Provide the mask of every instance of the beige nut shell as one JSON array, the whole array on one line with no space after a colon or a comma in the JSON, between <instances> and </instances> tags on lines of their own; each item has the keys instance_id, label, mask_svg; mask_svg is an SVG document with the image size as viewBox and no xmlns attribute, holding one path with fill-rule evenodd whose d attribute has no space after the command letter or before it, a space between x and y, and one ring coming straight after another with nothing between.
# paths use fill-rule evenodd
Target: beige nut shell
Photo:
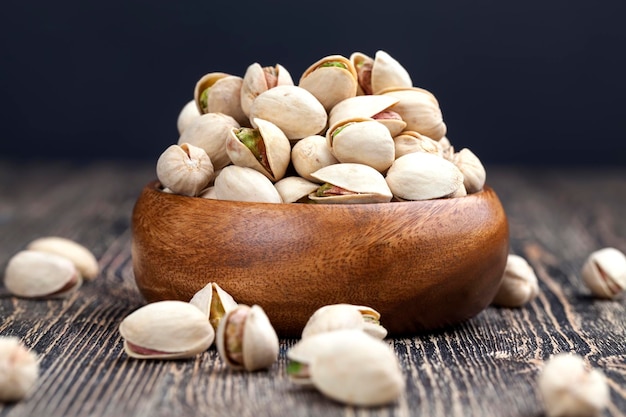
<instances>
[{"instance_id":1,"label":"beige nut shell","mask_svg":"<svg viewBox=\"0 0 626 417\"><path fill-rule=\"evenodd\" d=\"M100 271L98 261L92 252L84 246L70 239L57 236L49 236L36 239L27 245L26 249L52 253L65 257L72 261L83 278L89 280L96 278Z\"/></svg>"}]
</instances>

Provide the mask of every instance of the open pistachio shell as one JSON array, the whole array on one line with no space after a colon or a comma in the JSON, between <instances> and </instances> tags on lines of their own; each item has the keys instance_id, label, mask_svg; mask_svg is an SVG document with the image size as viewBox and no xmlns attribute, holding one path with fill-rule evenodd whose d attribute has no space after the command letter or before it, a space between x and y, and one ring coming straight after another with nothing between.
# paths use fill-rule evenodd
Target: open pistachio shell
<instances>
[{"instance_id":1,"label":"open pistachio shell","mask_svg":"<svg viewBox=\"0 0 626 417\"><path fill-rule=\"evenodd\" d=\"M392 136L395 136L405 129L406 123L401 119L400 115L394 112L387 111L390 107L397 103L399 99L391 96L373 95L361 95L346 99L336 104L330 111L328 119L330 127L340 121L358 118L373 118L383 124L389 129Z\"/></svg>"},{"instance_id":2,"label":"open pistachio shell","mask_svg":"<svg viewBox=\"0 0 626 417\"><path fill-rule=\"evenodd\" d=\"M298 202L304 199L308 201L308 195L314 191L319 187L319 184L314 183L301 177L291 176L282 179L274 184L275 187L281 196L284 203L289 203Z\"/></svg>"},{"instance_id":3,"label":"open pistachio shell","mask_svg":"<svg viewBox=\"0 0 626 417\"><path fill-rule=\"evenodd\" d=\"M433 94L426 90L421 88L414 87L412 88L394 88L382 90L379 94L396 98L400 101L390 108L390 109L400 114L401 118L407 123L406 130L416 131L435 140L439 140L446 134L447 128L443 120L443 116L437 100Z\"/></svg>"},{"instance_id":4,"label":"open pistachio shell","mask_svg":"<svg viewBox=\"0 0 626 417\"><path fill-rule=\"evenodd\" d=\"M381 91L388 88L408 88L412 87L412 81L406 69L396 60L384 51L380 50L376 52L374 59L360 52L354 52L349 58L357 70L360 90L360 94L380 94Z\"/></svg>"},{"instance_id":5,"label":"open pistachio shell","mask_svg":"<svg viewBox=\"0 0 626 417\"><path fill-rule=\"evenodd\" d=\"M274 182L280 180L284 176L290 161L291 147L289 140L285 135L277 126L270 122L262 119L255 118L254 123L257 127L257 131L248 130L258 137L259 142L254 152L239 139L238 135L247 133L237 128L232 129L227 140L226 148L227 153L233 164L252 168L260 172Z\"/></svg>"},{"instance_id":6,"label":"open pistachio shell","mask_svg":"<svg viewBox=\"0 0 626 417\"><path fill-rule=\"evenodd\" d=\"M268 90L257 97L251 105L249 116L255 128L254 119L257 118L270 121L280 128L290 140L295 140L320 133L326 126L327 114L321 103L309 92L303 88L297 86L281 85Z\"/></svg>"},{"instance_id":7,"label":"open pistachio shell","mask_svg":"<svg viewBox=\"0 0 626 417\"><path fill-rule=\"evenodd\" d=\"M339 188L338 192L331 195L320 196L313 193L308 197L318 203L340 204L361 203L379 203L391 201L392 194L382 174L373 168L367 165L352 163L341 163L325 167L311 174L315 178L321 183L327 183Z\"/></svg>"},{"instance_id":8,"label":"open pistachio shell","mask_svg":"<svg viewBox=\"0 0 626 417\"><path fill-rule=\"evenodd\" d=\"M220 321L226 313L234 309L237 305L237 304L233 297L225 291L215 282L211 282L194 294L189 303L199 308L204 313L215 330L217 330Z\"/></svg>"},{"instance_id":9,"label":"open pistachio shell","mask_svg":"<svg viewBox=\"0 0 626 417\"><path fill-rule=\"evenodd\" d=\"M141 359L171 359L190 358L208 349L215 339L215 332L204 313L195 306L187 302L167 300L148 304L140 308L129 315L120 323L119 330L121 335L124 339L124 349L129 356Z\"/></svg>"},{"instance_id":10,"label":"open pistachio shell","mask_svg":"<svg viewBox=\"0 0 626 417\"><path fill-rule=\"evenodd\" d=\"M92 252L84 246L70 239L57 236L48 236L35 239L28 244L26 249L57 254L66 258L73 262L78 271L83 278L87 280L93 279L97 277L100 269L96 258Z\"/></svg>"},{"instance_id":11,"label":"open pistachio shell","mask_svg":"<svg viewBox=\"0 0 626 417\"><path fill-rule=\"evenodd\" d=\"M300 79L299 86L311 92L320 102L324 107L326 111L330 111L336 104L345 99L356 95L357 91L357 73L351 61L347 58L340 55L331 55L318 60L305 70Z\"/></svg>"},{"instance_id":12,"label":"open pistachio shell","mask_svg":"<svg viewBox=\"0 0 626 417\"><path fill-rule=\"evenodd\" d=\"M387 336L387 330L380 325L380 313L370 307L347 304L334 304L321 307L315 311L306 324L302 332L302 339L310 337L316 334L332 331L347 329L352 329L363 330L371 336L381 339Z\"/></svg>"},{"instance_id":13,"label":"open pistachio shell","mask_svg":"<svg viewBox=\"0 0 626 417\"><path fill-rule=\"evenodd\" d=\"M242 110L249 117L251 105L258 95L270 89L280 85L294 85L291 75L282 65L278 64L272 67L270 66L263 67L258 63L253 63L247 69L244 75L242 84L240 101Z\"/></svg>"},{"instance_id":14,"label":"open pistachio shell","mask_svg":"<svg viewBox=\"0 0 626 417\"><path fill-rule=\"evenodd\" d=\"M204 149L185 143L179 145L171 145L161 154L157 162L156 170L157 176L163 187L168 189L177 194L192 196L197 196L202 190L208 186L214 175L214 169L211 160Z\"/></svg>"},{"instance_id":15,"label":"open pistachio shell","mask_svg":"<svg viewBox=\"0 0 626 417\"><path fill-rule=\"evenodd\" d=\"M214 72L204 75L196 84L194 90L194 99L197 109L201 114L210 113L222 113L231 116L241 125L248 125L248 120L246 115L241 108L241 91L243 80L241 77L219 72Z\"/></svg>"},{"instance_id":16,"label":"open pistachio shell","mask_svg":"<svg viewBox=\"0 0 626 417\"><path fill-rule=\"evenodd\" d=\"M178 143L180 145L187 143L204 149L211 160L213 166L216 171L231 163L226 151L226 140L232 128L240 128L239 124L233 117L220 113L208 113L200 116L193 121L183 132L179 138Z\"/></svg>"},{"instance_id":17,"label":"open pistachio shell","mask_svg":"<svg viewBox=\"0 0 626 417\"><path fill-rule=\"evenodd\" d=\"M443 157L443 149L440 143L426 136L414 131L404 131L394 137L395 157L398 158L409 153L418 152L424 152L433 154L438 156Z\"/></svg>"},{"instance_id":18,"label":"open pistachio shell","mask_svg":"<svg viewBox=\"0 0 626 417\"><path fill-rule=\"evenodd\" d=\"M282 203L282 198L270 180L266 176L251 168L231 165L222 169L220 173L215 180L215 197L219 200L256 202L277 203Z\"/></svg>"},{"instance_id":19,"label":"open pistachio shell","mask_svg":"<svg viewBox=\"0 0 626 417\"><path fill-rule=\"evenodd\" d=\"M587 258L581 270L581 275L584 283L591 291L593 295L602 298L611 299L616 297L626 289L626 255L618 249L613 247L605 247L591 253Z\"/></svg>"},{"instance_id":20,"label":"open pistachio shell","mask_svg":"<svg viewBox=\"0 0 626 417\"><path fill-rule=\"evenodd\" d=\"M319 181L312 177L311 173L329 165L335 164L339 162L332 153L329 147L325 136L317 135L311 135L296 142L293 146L291 152L291 159L296 172L302 177L310 181L314 182Z\"/></svg>"},{"instance_id":21,"label":"open pistachio shell","mask_svg":"<svg viewBox=\"0 0 626 417\"><path fill-rule=\"evenodd\" d=\"M388 129L373 119L363 118L357 118L340 121L328 129L326 137L332 153L340 162L344 163L348 162L364 164L372 167L380 172L386 171L394 161L395 157L394 141Z\"/></svg>"}]
</instances>

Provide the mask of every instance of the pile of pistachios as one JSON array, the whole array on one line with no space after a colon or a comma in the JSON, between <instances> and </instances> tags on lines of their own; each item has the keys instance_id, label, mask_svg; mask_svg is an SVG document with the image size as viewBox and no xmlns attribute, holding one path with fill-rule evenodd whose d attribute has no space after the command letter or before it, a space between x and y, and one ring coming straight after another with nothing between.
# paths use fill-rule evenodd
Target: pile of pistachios
<instances>
[{"instance_id":1,"label":"pile of pistachios","mask_svg":"<svg viewBox=\"0 0 626 417\"><path fill-rule=\"evenodd\" d=\"M446 134L447 130L438 101L431 92L415 86L407 70L385 51L378 50L373 58L360 52L353 52L349 58L339 55L327 56L313 63L302 74L297 84L283 65L263 67L258 63L251 64L242 76L219 72L210 72L200 78L195 85L193 97L181 110L177 122L179 137L177 144L169 146L158 159L156 171L163 190L177 194L221 200L278 203L372 203L457 197L480 191L485 184L486 172L478 157L466 147L456 153Z\"/></svg>"}]
</instances>

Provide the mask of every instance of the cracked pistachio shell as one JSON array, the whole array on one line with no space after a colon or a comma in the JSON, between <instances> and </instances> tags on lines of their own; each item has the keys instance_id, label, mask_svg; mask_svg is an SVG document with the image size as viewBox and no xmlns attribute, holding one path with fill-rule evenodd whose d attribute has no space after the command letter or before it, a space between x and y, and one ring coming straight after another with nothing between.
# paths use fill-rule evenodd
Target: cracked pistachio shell
<instances>
[{"instance_id":1,"label":"cracked pistachio shell","mask_svg":"<svg viewBox=\"0 0 626 417\"><path fill-rule=\"evenodd\" d=\"M361 94L378 94L383 90L389 88L408 88L412 87L412 81L408 72L397 60L392 57L385 51L380 50L376 52L374 59L360 52L355 52L349 57L357 70Z\"/></svg>"},{"instance_id":2,"label":"cracked pistachio shell","mask_svg":"<svg viewBox=\"0 0 626 417\"><path fill-rule=\"evenodd\" d=\"M217 333L216 345L221 358L231 367L235 369L244 369L248 371L254 371L270 367L277 360L279 349L279 340L275 331L263 309L257 305L250 307L246 305L239 305L234 309L228 312L220 321Z\"/></svg>"},{"instance_id":3,"label":"cracked pistachio shell","mask_svg":"<svg viewBox=\"0 0 626 417\"><path fill-rule=\"evenodd\" d=\"M482 190L486 180L486 171L480 160L472 151L467 148L463 148L453 156L453 162L464 175L464 186L468 193L474 193Z\"/></svg>"},{"instance_id":4,"label":"cracked pistachio shell","mask_svg":"<svg viewBox=\"0 0 626 417\"><path fill-rule=\"evenodd\" d=\"M328 129L326 137L332 153L341 163L357 163L370 166L380 172L386 171L394 161L395 157L394 141L388 129L380 123L372 119L364 119L357 118L337 122Z\"/></svg>"},{"instance_id":5,"label":"cracked pistachio shell","mask_svg":"<svg viewBox=\"0 0 626 417\"><path fill-rule=\"evenodd\" d=\"M195 119L183 132L179 138L178 145L185 143L204 149L211 160L215 170L219 170L231 162L226 152L226 140L231 130L240 127L239 123L232 117L221 113L208 113L202 115Z\"/></svg>"},{"instance_id":6,"label":"cracked pistachio shell","mask_svg":"<svg viewBox=\"0 0 626 417\"><path fill-rule=\"evenodd\" d=\"M311 174L315 178L321 183L328 183L350 192L347 194L319 197L312 193L309 198L319 203L341 204L360 203L382 203L391 201L392 194L382 174L373 168L367 165L352 163L340 163L325 167Z\"/></svg>"},{"instance_id":7,"label":"cracked pistachio shell","mask_svg":"<svg viewBox=\"0 0 626 417\"><path fill-rule=\"evenodd\" d=\"M82 278L75 265L70 259L54 253L31 250L22 250L14 255L9 261L5 269L4 284L7 290L14 295L25 298L60 298L69 295L82 285Z\"/></svg>"},{"instance_id":8,"label":"cracked pistachio shell","mask_svg":"<svg viewBox=\"0 0 626 417\"><path fill-rule=\"evenodd\" d=\"M405 131L394 137L395 156L398 158L404 155L415 152L424 152L433 154L438 156L443 157L443 149L439 142L417 132L413 131Z\"/></svg>"},{"instance_id":9,"label":"cracked pistachio shell","mask_svg":"<svg viewBox=\"0 0 626 417\"><path fill-rule=\"evenodd\" d=\"M207 350L215 340L215 331L209 322L205 313L195 306L186 302L169 300L148 304L136 310L124 318L119 326L119 331L124 340L124 348L128 356L140 359L173 359L190 358Z\"/></svg>"},{"instance_id":10,"label":"cracked pistachio shell","mask_svg":"<svg viewBox=\"0 0 626 417\"><path fill-rule=\"evenodd\" d=\"M492 304L507 307L519 307L531 301L536 298L539 292L538 281L533 269L523 257L513 254L509 254L501 283Z\"/></svg>"},{"instance_id":11,"label":"cracked pistachio shell","mask_svg":"<svg viewBox=\"0 0 626 417\"><path fill-rule=\"evenodd\" d=\"M62 256L73 262L80 275L85 279L90 280L96 278L99 272L99 266L96 258L91 251L84 246L72 240L66 238L53 236L39 238L34 240L27 245L25 249L51 253Z\"/></svg>"},{"instance_id":12,"label":"cracked pistachio shell","mask_svg":"<svg viewBox=\"0 0 626 417\"><path fill-rule=\"evenodd\" d=\"M233 164L251 168L257 170L273 182L277 181L284 177L285 173L290 162L291 152L291 145L288 138L285 135L275 124L265 120L256 118L253 120L262 139L263 144L261 152L263 153L267 166L259 161L250 149L238 139L237 134L239 130L236 128L232 129L227 139L226 148L229 157Z\"/></svg>"},{"instance_id":13,"label":"cracked pistachio shell","mask_svg":"<svg viewBox=\"0 0 626 417\"><path fill-rule=\"evenodd\" d=\"M39 364L37 354L26 347L17 337L9 336L0 336L0 403L17 402L28 396L35 386L39 375Z\"/></svg>"},{"instance_id":14,"label":"cracked pistachio shell","mask_svg":"<svg viewBox=\"0 0 626 417\"><path fill-rule=\"evenodd\" d=\"M177 119L177 128L179 135L198 117L201 115L194 100L190 100L185 104L181 110Z\"/></svg>"},{"instance_id":15,"label":"cracked pistachio shell","mask_svg":"<svg viewBox=\"0 0 626 417\"><path fill-rule=\"evenodd\" d=\"M290 140L298 140L308 136L318 134L326 127L327 119L327 114L322 104L308 91L298 86L282 85L268 90L258 96L251 105L249 117L255 128L254 119L257 118L269 121L278 126Z\"/></svg>"},{"instance_id":16,"label":"cracked pistachio shell","mask_svg":"<svg viewBox=\"0 0 626 417\"><path fill-rule=\"evenodd\" d=\"M598 297L610 299L615 297L622 293L626 287L626 255L616 248L608 247L593 252L588 256L582 268L581 273L585 285L591 290L592 294Z\"/></svg>"},{"instance_id":17,"label":"cracked pistachio shell","mask_svg":"<svg viewBox=\"0 0 626 417\"><path fill-rule=\"evenodd\" d=\"M259 63L253 63L247 68L243 78L240 101L243 112L249 117L251 105L258 95L270 89L280 85L294 85L293 80L289 72L282 65L278 64L271 66L262 67Z\"/></svg>"},{"instance_id":18,"label":"cracked pistachio shell","mask_svg":"<svg viewBox=\"0 0 626 417\"><path fill-rule=\"evenodd\" d=\"M210 113L220 113L228 115L234 118L240 125L248 125L248 119L241 106L241 92L243 80L241 77L219 72L213 72L204 75L196 84L194 90L194 101L198 110L201 114Z\"/></svg>"},{"instance_id":19,"label":"cracked pistachio shell","mask_svg":"<svg viewBox=\"0 0 626 417\"><path fill-rule=\"evenodd\" d=\"M278 191L284 203L293 203L304 199L308 200L308 195L316 190L319 186L319 184L314 183L301 177L291 176L282 179L274 184L275 187Z\"/></svg>"},{"instance_id":20,"label":"cracked pistachio shell","mask_svg":"<svg viewBox=\"0 0 626 417\"><path fill-rule=\"evenodd\" d=\"M414 152L397 158L387 172L386 181L395 197L405 200L424 200L445 197L452 195L463 185L463 174L454 164L436 155L420 152Z\"/></svg>"},{"instance_id":21,"label":"cracked pistachio shell","mask_svg":"<svg viewBox=\"0 0 626 417\"><path fill-rule=\"evenodd\" d=\"M328 119L330 127L340 121L358 118L372 118L382 124L389 129L391 135L395 136L405 129L406 124L401 118L399 114L388 110L392 105L397 103L399 99L390 96L372 95L361 95L346 99L336 104L330 111Z\"/></svg>"},{"instance_id":22,"label":"cracked pistachio shell","mask_svg":"<svg viewBox=\"0 0 626 417\"><path fill-rule=\"evenodd\" d=\"M222 169L220 173L215 180L215 197L220 200L274 203L283 203L280 195L272 183L266 176L251 168L231 165Z\"/></svg>"},{"instance_id":23,"label":"cracked pistachio shell","mask_svg":"<svg viewBox=\"0 0 626 417\"><path fill-rule=\"evenodd\" d=\"M237 307L237 304L233 297L225 291L215 282L211 282L194 294L189 303L195 306L205 313L209 321L215 330L217 330L220 321L225 314Z\"/></svg>"},{"instance_id":24,"label":"cracked pistachio shell","mask_svg":"<svg viewBox=\"0 0 626 417\"><path fill-rule=\"evenodd\" d=\"M331 55L318 60L306 69L299 80L299 86L305 89L315 96L324 107L327 112L342 100L356 96L357 92L357 73L351 61L347 58L340 55Z\"/></svg>"},{"instance_id":25,"label":"cracked pistachio shell","mask_svg":"<svg viewBox=\"0 0 626 417\"><path fill-rule=\"evenodd\" d=\"M315 311L306 324L302 332L302 339L321 333L345 329L355 329L362 330L374 337L382 339L386 336L387 332L379 323L380 315L377 311L369 307L349 304L335 304L322 307Z\"/></svg>"},{"instance_id":26,"label":"cracked pistachio shell","mask_svg":"<svg viewBox=\"0 0 626 417\"><path fill-rule=\"evenodd\" d=\"M391 107L390 110L397 112L406 123L406 130L416 131L437 141L441 139L446 133L447 129L443 120L443 116L437 100L433 94L424 89L413 87L414 88L394 89L387 89L380 92L380 94L397 98L399 102Z\"/></svg>"},{"instance_id":27,"label":"cracked pistachio shell","mask_svg":"<svg viewBox=\"0 0 626 417\"><path fill-rule=\"evenodd\" d=\"M214 173L214 169L211 160L204 149L197 147L187 143L180 145L171 145L161 154L157 162L156 171L157 177L164 188L170 189L173 193L190 196L196 196L209 185Z\"/></svg>"},{"instance_id":28,"label":"cracked pistachio shell","mask_svg":"<svg viewBox=\"0 0 626 417\"><path fill-rule=\"evenodd\" d=\"M326 166L338 163L339 162L332 153L329 147L325 136L317 135L311 135L300 140L293 145L291 152L291 159L296 172L302 177L310 181L314 182L319 181L310 175L312 173Z\"/></svg>"}]
</instances>

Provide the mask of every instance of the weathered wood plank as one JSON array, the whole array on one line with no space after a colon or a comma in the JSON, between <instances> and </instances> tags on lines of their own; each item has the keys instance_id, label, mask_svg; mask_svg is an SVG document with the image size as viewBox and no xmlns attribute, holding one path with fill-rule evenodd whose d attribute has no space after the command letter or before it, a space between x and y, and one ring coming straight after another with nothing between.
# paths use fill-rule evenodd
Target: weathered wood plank
<instances>
[{"instance_id":1,"label":"weathered wood plank","mask_svg":"<svg viewBox=\"0 0 626 417\"><path fill-rule=\"evenodd\" d=\"M41 377L36 391L26 400L13 405L0 405L0 416L169 416L173 415L302 416L540 416L542 408L535 381L543 360L556 352L575 351L606 373L610 384L612 402L604 416L626 416L626 311L624 298L614 301L600 301L591 297L580 279L579 270L589 252L604 246L614 246L626 252L626 169L584 170L534 169L496 166L488 170L490 184L496 189L508 214L511 231L511 251L526 257L536 270L542 291L537 299L521 309L489 308L473 319L447 330L389 341L398 354L406 377L407 391L395 405L371 409L347 407L327 399L319 393L294 386L285 376L286 351L296 340L282 340L279 360L270 370L249 374L226 369L214 348L190 361L138 361L125 357L117 327L124 316L144 303L134 284L131 263L129 221L132 207L141 187L154 177L152 163L108 162L78 166L68 163L48 163L1 161L0 166L0 266L3 270L9 258L34 238L45 235L60 235L80 241L95 252L103 273L66 300L42 301L19 300L5 295L0 300L0 334L17 336L41 355Z\"/></svg>"}]
</instances>

